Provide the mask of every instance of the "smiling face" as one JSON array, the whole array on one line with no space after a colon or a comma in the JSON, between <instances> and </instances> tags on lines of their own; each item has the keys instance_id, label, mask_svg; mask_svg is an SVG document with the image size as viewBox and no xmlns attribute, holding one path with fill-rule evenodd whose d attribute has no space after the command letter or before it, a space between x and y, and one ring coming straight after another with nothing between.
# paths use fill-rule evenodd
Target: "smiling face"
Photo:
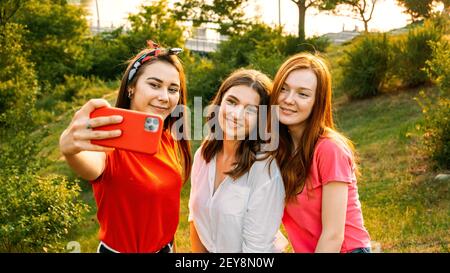
<instances>
[{"instance_id":1,"label":"smiling face","mask_svg":"<svg viewBox=\"0 0 450 273\"><path fill-rule=\"evenodd\" d=\"M137 80L135 86L128 89L132 92L132 95L130 109L160 116L164 121L176 107L180 98L180 75L176 68L169 63L162 61L157 61L143 67L142 66L143 71Z\"/></svg>"},{"instance_id":2,"label":"smiling face","mask_svg":"<svg viewBox=\"0 0 450 273\"><path fill-rule=\"evenodd\" d=\"M300 69L291 71L282 86L282 88L278 98L278 105L280 106L279 121L291 129L298 127L303 127L305 122L310 115L315 101L317 82L317 78L314 72L310 69Z\"/></svg>"},{"instance_id":3,"label":"smiling face","mask_svg":"<svg viewBox=\"0 0 450 273\"><path fill-rule=\"evenodd\" d=\"M224 134L224 139L229 140L235 139L242 140L255 128L258 118L258 106L260 102L260 95L252 88L245 85L238 85L230 88L223 96L219 111L219 124Z\"/></svg>"}]
</instances>

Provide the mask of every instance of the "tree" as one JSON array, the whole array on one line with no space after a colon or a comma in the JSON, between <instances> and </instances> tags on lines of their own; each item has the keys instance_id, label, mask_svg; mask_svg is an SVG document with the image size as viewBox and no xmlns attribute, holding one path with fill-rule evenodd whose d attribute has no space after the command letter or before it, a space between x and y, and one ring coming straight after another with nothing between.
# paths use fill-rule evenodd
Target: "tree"
<instances>
[{"instance_id":1,"label":"tree","mask_svg":"<svg viewBox=\"0 0 450 273\"><path fill-rule=\"evenodd\" d=\"M417 20L430 17L432 13L433 5L437 3L441 3L444 4L444 12L450 13L450 0L397 0L397 2L401 4L406 9L406 13L408 13L411 17L413 21L417 21Z\"/></svg>"},{"instance_id":2,"label":"tree","mask_svg":"<svg viewBox=\"0 0 450 273\"><path fill-rule=\"evenodd\" d=\"M0 25L2 26L6 25L16 13L25 3L28 0L2 0L0 3Z\"/></svg>"},{"instance_id":3,"label":"tree","mask_svg":"<svg viewBox=\"0 0 450 273\"><path fill-rule=\"evenodd\" d=\"M333 10L336 6L336 1L328 0L290 0L293 2L297 5L299 13L298 30L298 36L301 40L305 40L305 20L307 8L308 9L312 7L318 8L322 10Z\"/></svg>"},{"instance_id":4,"label":"tree","mask_svg":"<svg viewBox=\"0 0 450 273\"><path fill-rule=\"evenodd\" d=\"M151 39L160 44L172 47L180 47L184 44L183 35L184 28L178 24L174 17L173 11L168 8L167 0L162 0L147 6L142 5L139 13L129 16L128 20L131 24L131 28L127 35L127 43L132 50L133 54L134 54L136 50L141 49L146 45L145 41Z\"/></svg>"},{"instance_id":5,"label":"tree","mask_svg":"<svg viewBox=\"0 0 450 273\"><path fill-rule=\"evenodd\" d=\"M88 24L84 17L84 11L79 7L73 5L67 4L67 1L57 0L28 0L18 12L14 16L14 22L21 24L28 30L24 37L24 47L31 50L30 60L36 64L35 68L38 74L38 78L41 83L46 82L52 84L60 83L64 81L64 76L72 74L81 74L89 69L90 64L87 60L84 44L89 31Z\"/></svg>"},{"instance_id":6,"label":"tree","mask_svg":"<svg viewBox=\"0 0 450 273\"><path fill-rule=\"evenodd\" d=\"M167 1L159 1L147 6L141 6L140 10L135 14L129 15L128 19L131 24L131 29L125 33L122 26L110 32L103 32L91 38L89 48L93 63L89 73L105 79L114 79L124 72L127 60L133 56L146 46L146 40L152 40L162 46L173 47L181 47L184 45L183 34L184 28L178 24L172 12L167 5Z\"/></svg>"},{"instance_id":7,"label":"tree","mask_svg":"<svg viewBox=\"0 0 450 273\"><path fill-rule=\"evenodd\" d=\"M228 35L240 32L242 29L246 28L246 22L243 18L244 14L242 7L248 0L215 0L211 3L201 0L185 0L182 2L175 3L174 7L177 20L186 21L192 21L194 26L199 26L205 23L211 23L219 25L219 33Z\"/></svg>"},{"instance_id":8,"label":"tree","mask_svg":"<svg viewBox=\"0 0 450 273\"><path fill-rule=\"evenodd\" d=\"M364 22L364 29L367 34L369 32L368 25L369 22L372 18L374 9L376 4L378 0L338 0L337 3L349 6L354 13L358 14L358 19Z\"/></svg>"}]
</instances>

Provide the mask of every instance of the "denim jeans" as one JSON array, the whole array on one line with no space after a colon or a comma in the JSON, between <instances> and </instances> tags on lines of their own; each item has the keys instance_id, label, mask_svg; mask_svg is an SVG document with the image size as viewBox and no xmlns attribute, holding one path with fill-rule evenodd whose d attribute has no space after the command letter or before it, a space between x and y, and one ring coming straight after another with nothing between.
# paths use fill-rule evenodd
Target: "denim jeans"
<instances>
[{"instance_id":1,"label":"denim jeans","mask_svg":"<svg viewBox=\"0 0 450 273\"><path fill-rule=\"evenodd\" d=\"M371 253L371 248L369 247L365 247L367 248L358 248L354 249L351 251L349 252L352 253Z\"/></svg>"}]
</instances>

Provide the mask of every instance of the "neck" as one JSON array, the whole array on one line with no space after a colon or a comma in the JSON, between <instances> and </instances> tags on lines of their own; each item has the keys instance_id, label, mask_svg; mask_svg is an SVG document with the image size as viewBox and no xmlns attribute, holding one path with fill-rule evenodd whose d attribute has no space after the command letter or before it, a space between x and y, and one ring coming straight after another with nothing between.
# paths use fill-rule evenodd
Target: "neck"
<instances>
[{"instance_id":1,"label":"neck","mask_svg":"<svg viewBox=\"0 0 450 273\"><path fill-rule=\"evenodd\" d=\"M299 125L289 126L288 127L289 133L294 144L295 151L298 148L301 138L304 132L304 125L303 123Z\"/></svg>"},{"instance_id":2,"label":"neck","mask_svg":"<svg viewBox=\"0 0 450 273\"><path fill-rule=\"evenodd\" d=\"M226 159L230 158L234 158L235 156L236 151L238 143L238 140L223 140L223 150L222 148L223 157Z\"/></svg>"}]
</instances>

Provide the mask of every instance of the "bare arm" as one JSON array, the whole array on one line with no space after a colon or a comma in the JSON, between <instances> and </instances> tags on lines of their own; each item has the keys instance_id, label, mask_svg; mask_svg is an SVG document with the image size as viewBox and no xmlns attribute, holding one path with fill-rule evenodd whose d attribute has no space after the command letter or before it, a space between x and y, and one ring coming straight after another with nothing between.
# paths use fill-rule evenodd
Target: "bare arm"
<instances>
[{"instance_id":1,"label":"bare arm","mask_svg":"<svg viewBox=\"0 0 450 273\"><path fill-rule=\"evenodd\" d=\"M190 225L190 235L191 247L191 251L194 253L205 253L209 252L207 250L202 243L197 233L194 223L191 220Z\"/></svg>"},{"instance_id":2,"label":"bare arm","mask_svg":"<svg viewBox=\"0 0 450 273\"><path fill-rule=\"evenodd\" d=\"M106 106L110 106L106 100L100 99L93 99L84 105L74 116L68 128L61 134L59 142L59 147L62 154L71 168L82 178L88 180L94 180L102 174L105 167L105 160L106 156L105 152L113 149L91 144L90 139L102 139L116 137L120 136L121 130L105 131L93 131L92 128L109 124L121 123L123 117L117 116L101 117L90 119L89 116L91 112L100 107ZM88 123L91 128L88 128Z\"/></svg>"},{"instance_id":3,"label":"bare arm","mask_svg":"<svg viewBox=\"0 0 450 273\"><path fill-rule=\"evenodd\" d=\"M315 252L340 252L344 238L348 193L348 184L343 182L330 182L323 186L322 197L322 232L315 250Z\"/></svg>"}]
</instances>

